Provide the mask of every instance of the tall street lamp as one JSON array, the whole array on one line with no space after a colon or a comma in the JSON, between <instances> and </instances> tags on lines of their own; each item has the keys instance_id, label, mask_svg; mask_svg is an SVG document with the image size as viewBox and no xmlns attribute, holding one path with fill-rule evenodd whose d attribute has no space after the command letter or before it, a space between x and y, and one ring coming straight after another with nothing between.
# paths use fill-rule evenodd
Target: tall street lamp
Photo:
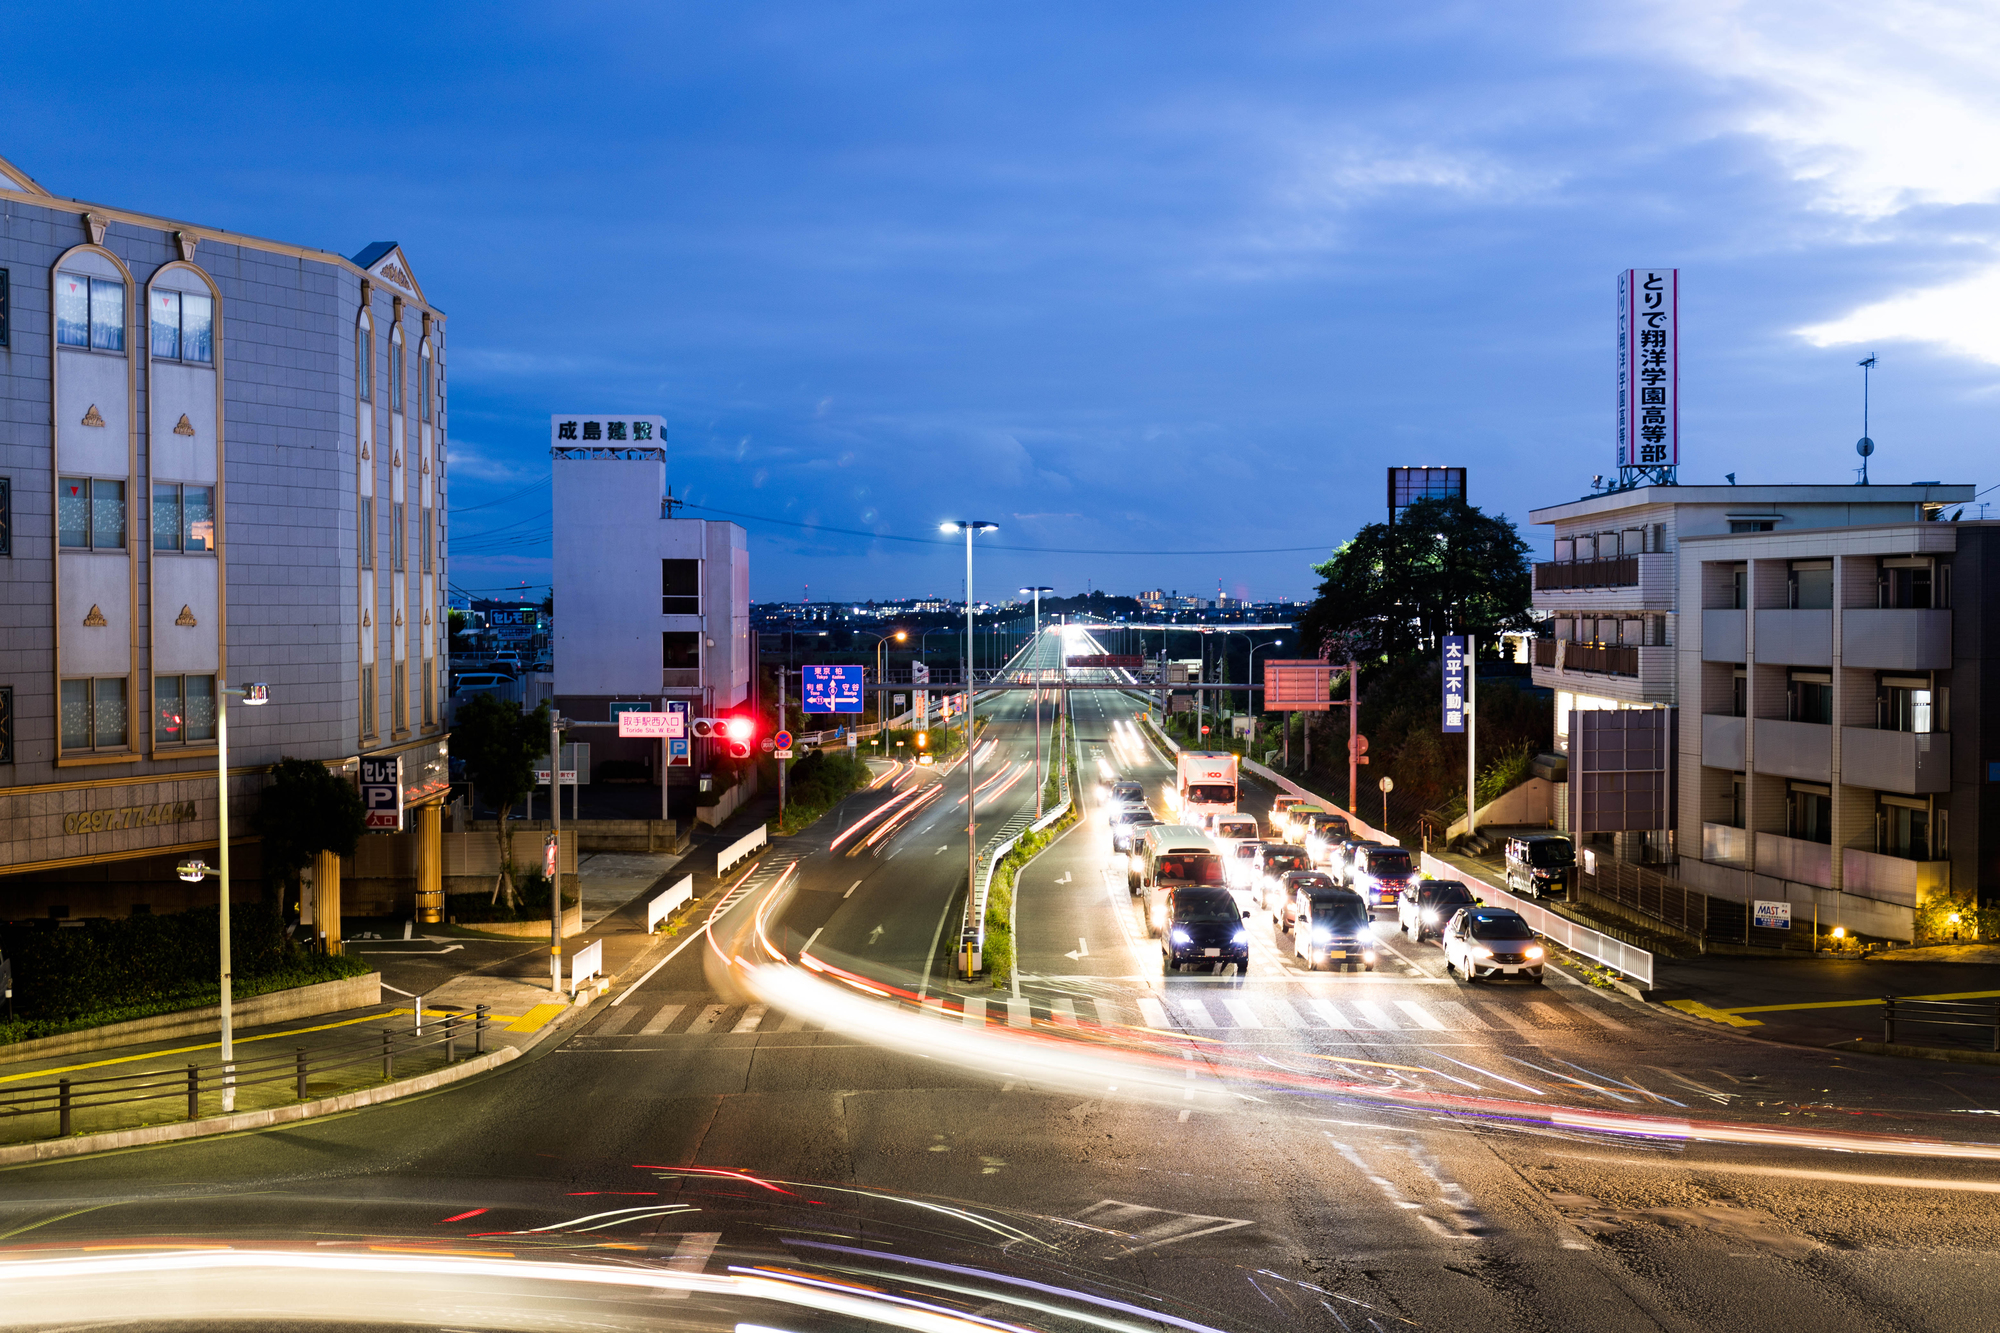
<instances>
[{"instance_id":1,"label":"tall street lamp","mask_svg":"<svg viewBox=\"0 0 2000 1333\"><path fill-rule=\"evenodd\" d=\"M233 1014L230 894L231 888L228 769L227 702L230 696L241 698L247 706L261 706L269 701L268 685L256 682L239 689L227 688L224 679L217 677L218 828L218 848L220 975L220 1057L223 1068L222 1110L226 1113L234 1111Z\"/></svg>"},{"instance_id":2,"label":"tall street lamp","mask_svg":"<svg viewBox=\"0 0 2000 1333\"><path fill-rule=\"evenodd\" d=\"M965 764L968 787L968 904L976 887L977 846L976 841L976 788L973 759L975 696L972 666L974 641L973 539L976 533L998 531L998 524L984 521L952 521L940 525L943 532L963 532L965 539L965 608L966 614L965 739L966 751Z\"/></svg>"},{"instance_id":3,"label":"tall street lamp","mask_svg":"<svg viewBox=\"0 0 2000 1333\"><path fill-rule=\"evenodd\" d=\"M876 640L877 668L876 676L877 686L877 717L878 729L885 724L885 694L884 690L883 661L884 646L888 640L893 639L898 642L907 641L907 632L901 628L892 633L879 636Z\"/></svg>"},{"instance_id":4,"label":"tall street lamp","mask_svg":"<svg viewBox=\"0 0 2000 1333\"><path fill-rule=\"evenodd\" d=\"M1257 684L1254 666L1255 653L1264 649L1282 645L1284 639L1278 638L1261 645L1253 645L1249 650L1247 676L1251 687L1245 692L1253 718L1252 726L1254 731L1256 724L1255 718L1258 711L1255 706L1258 692L1263 688Z\"/></svg>"},{"instance_id":5,"label":"tall street lamp","mask_svg":"<svg viewBox=\"0 0 2000 1333\"><path fill-rule=\"evenodd\" d=\"M1041 742L1042 696L1041 684L1044 678L1037 660L1041 646L1039 626L1039 598L1044 593L1053 593L1054 589L1045 585L1020 588L1021 594L1031 594L1033 601L1033 648L1029 657L1029 668L1036 672L1036 688L1034 692L1035 718L1035 747L1036 811L1037 821L1043 816L1043 801L1044 779L1042 773Z\"/></svg>"}]
</instances>

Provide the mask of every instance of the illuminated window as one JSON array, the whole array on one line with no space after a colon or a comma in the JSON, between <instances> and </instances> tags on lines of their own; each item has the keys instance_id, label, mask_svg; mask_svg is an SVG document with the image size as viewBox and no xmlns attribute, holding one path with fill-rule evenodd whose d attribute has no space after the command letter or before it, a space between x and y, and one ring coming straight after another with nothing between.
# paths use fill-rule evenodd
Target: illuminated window
<instances>
[{"instance_id":1,"label":"illuminated window","mask_svg":"<svg viewBox=\"0 0 2000 1333\"><path fill-rule=\"evenodd\" d=\"M155 676L154 687L154 735L156 745L165 746L211 741L216 737L216 705L215 678L211 675Z\"/></svg>"}]
</instances>

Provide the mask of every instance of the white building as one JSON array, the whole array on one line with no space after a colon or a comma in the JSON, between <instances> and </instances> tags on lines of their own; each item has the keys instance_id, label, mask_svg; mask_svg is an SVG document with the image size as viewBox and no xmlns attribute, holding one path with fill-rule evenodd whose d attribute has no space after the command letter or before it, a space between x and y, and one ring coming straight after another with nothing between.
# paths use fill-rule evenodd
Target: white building
<instances>
[{"instance_id":1,"label":"white building","mask_svg":"<svg viewBox=\"0 0 2000 1333\"><path fill-rule=\"evenodd\" d=\"M553 450L554 669L557 704L564 715L587 721L610 719L614 702L644 702L657 709L670 699L688 700L692 717L711 716L749 700L755 666L749 622L747 553L744 529L732 523L668 516L665 496L665 450L650 446L567 444L568 439L653 439L658 431L628 437L626 424L648 419L596 420L578 417L592 435L562 436ZM629 742L624 748L601 732L591 734L594 762L620 757L650 761L658 751L656 743Z\"/></svg>"}]
</instances>

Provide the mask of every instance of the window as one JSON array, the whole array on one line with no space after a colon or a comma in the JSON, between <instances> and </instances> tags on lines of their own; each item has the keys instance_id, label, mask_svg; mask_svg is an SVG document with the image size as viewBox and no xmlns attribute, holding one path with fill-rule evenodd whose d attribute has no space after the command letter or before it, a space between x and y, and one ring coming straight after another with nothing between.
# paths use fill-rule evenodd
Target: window
<instances>
[{"instance_id":1,"label":"window","mask_svg":"<svg viewBox=\"0 0 2000 1333\"><path fill-rule=\"evenodd\" d=\"M1921 861L1933 859L1932 814L1925 800L1895 797L1884 795L1879 798L1877 815L1878 851L1886 855Z\"/></svg>"},{"instance_id":2,"label":"window","mask_svg":"<svg viewBox=\"0 0 2000 1333\"><path fill-rule=\"evenodd\" d=\"M125 482L65 476L59 480L58 511L59 545L64 548L118 550L125 547Z\"/></svg>"},{"instance_id":3,"label":"window","mask_svg":"<svg viewBox=\"0 0 2000 1333\"><path fill-rule=\"evenodd\" d=\"M124 318L125 290L123 282L60 271L56 280L56 317L58 345L120 353L124 351Z\"/></svg>"},{"instance_id":4,"label":"window","mask_svg":"<svg viewBox=\"0 0 2000 1333\"><path fill-rule=\"evenodd\" d=\"M398 662L392 665L392 727L397 734L407 730L407 687L406 664Z\"/></svg>"},{"instance_id":5,"label":"window","mask_svg":"<svg viewBox=\"0 0 2000 1333\"><path fill-rule=\"evenodd\" d=\"M428 728L434 721L434 686L435 664L433 660L427 659L422 662L421 682L422 684L421 713L423 725Z\"/></svg>"},{"instance_id":6,"label":"window","mask_svg":"<svg viewBox=\"0 0 2000 1333\"><path fill-rule=\"evenodd\" d=\"M1833 716L1831 677L1829 673L1793 672L1790 678L1789 714L1792 721L1826 725L1831 724Z\"/></svg>"},{"instance_id":7,"label":"window","mask_svg":"<svg viewBox=\"0 0 2000 1333\"><path fill-rule=\"evenodd\" d=\"M10 339L11 315L9 273L7 269L0 269L0 346L8 346Z\"/></svg>"},{"instance_id":8,"label":"window","mask_svg":"<svg viewBox=\"0 0 2000 1333\"><path fill-rule=\"evenodd\" d=\"M406 519L405 504L392 502L391 509L391 569L400 573L405 569L406 541L405 523Z\"/></svg>"},{"instance_id":9,"label":"window","mask_svg":"<svg viewBox=\"0 0 2000 1333\"><path fill-rule=\"evenodd\" d=\"M377 705L376 674L374 665L366 665L361 668L361 716L360 723L362 736L371 737L377 735Z\"/></svg>"},{"instance_id":10,"label":"window","mask_svg":"<svg viewBox=\"0 0 2000 1333\"><path fill-rule=\"evenodd\" d=\"M1732 716L1740 718L1747 716L1747 667L1738 667L1733 671L1732 692Z\"/></svg>"},{"instance_id":11,"label":"window","mask_svg":"<svg viewBox=\"0 0 2000 1333\"><path fill-rule=\"evenodd\" d=\"M1831 560L1796 562L1789 569L1789 604L1792 609L1830 609L1833 604L1833 573Z\"/></svg>"},{"instance_id":12,"label":"window","mask_svg":"<svg viewBox=\"0 0 2000 1333\"><path fill-rule=\"evenodd\" d=\"M1928 679L1919 677L1884 677L1878 692L1878 725L1880 729L1922 734L1944 731L1941 703L1943 691L1933 689Z\"/></svg>"},{"instance_id":13,"label":"window","mask_svg":"<svg viewBox=\"0 0 2000 1333\"><path fill-rule=\"evenodd\" d=\"M213 300L208 295L156 290L150 299L151 352L154 359L177 359L192 363L212 364Z\"/></svg>"},{"instance_id":14,"label":"window","mask_svg":"<svg viewBox=\"0 0 2000 1333\"><path fill-rule=\"evenodd\" d=\"M0 764L10 764L14 762L12 694L12 686L0 686Z\"/></svg>"},{"instance_id":15,"label":"window","mask_svg":"<svg viewBox=\"0 0 2000 1333\"><path fill-rule=\"evenodd\" d=\"M169 746L216 740L216 705L215 678L211 675L155 676L154 685L154 736L156 746Z\"/></svg>"},{"instance_id":16,"label":"window","mask_svg":"<svg viewBox=\"0 0 2000 1333\"><path fill-rule=\"evenodd\" d=\"M435 510L424 506L421 510L420 554L420 568L423 573L432 573L432 554L434 542L433 526Z\"/></svg>"},{"instance_id":17,"label":"window","mask_svg":"<svg viewBox=\"0 0 2000 1333\"><path fill-rule=\"evenodd\" d=\"M699 614L700 563L699 559L663 559L662 614Z\"/></svg>"},{"instance_id":18,"label":"window","mask_svg":"<svg viewBox=\"0 0 2000 1333\"><path fill-rule=\"evenodd\" d=\"M359 401L372 403L373 377L373 341L372 327L365 323L357 330L357 376Z\"/></svg>"},{"instance_id":19,"label":"window","mask_svg":"<svg viewBox=\"0 0 2000 1333\"><path fill-rule=\"evenodd\" d=\"M432 360L426 347L420 359L420 391L419 413L420 421L431 422L433 418Z\"/></svg>"},{"instance_id":20,"label":"window","mask_svg":"<svg viewBox=\"0 0 2000 1333\"><path fill-rule=\"evenodd\" d=\"M399 328L392 331L390 342L390 409L392 413L401 413L404 409L404 394L406 369L403 343Z\"/></svg>"},{"instance_id":21,"label":"window","mask_svg":"<svg viewBox=\"0 0 2000 1333\"><path fill-rule=\"evenodd\" d=\"M1788 792L1788 833L1792 838L1824 844L1831 843L1831 804L1830 788L1814 784L1792 783Z\"/></svg>"},{"instance_id":22,"label":"window","mask_svg":"<svg viewBox=\"0 0 2000 1333\"><path fill-rule=\"evenodd\" d=\"M1878 573L1878 606L1882 608L1927 609L1937 604L1934 599L1933 569L1929 561L1885 559Z\"/></svg>"},{"instance_id":23,"label":"window","mask_svg":"<svg viewBox=\"0 0 2000 1333\"><path fill-rule=\"evenodd\" d=\"M1731 609L1744 610L1748 605L1748 573L1747 566L1737 566L1732 572L1732 600Z\"/></svg>"},{"instance_id":24,"label":"window","mask_svg":"<svg viewBox=\"0 0 2000 1333\"><path fill-rule=\"evenodd\" d=\"M127 744L127 709L126 682L123 678L63 679L60 697L60 738L62 751L67 752L125 748Z\"/></svg>"},{"instance_id":25,"label":"window","mask_svg":"<svg viewBox=\"0 0 2000 1333\"><path fill-rule=\"evenodd\" d=\"M361 569L374 569L375 511L374 497L370 496L360 497L358 508L358 547Z\"/></svg>"},{"instance_id":26,"label":"window","mask_svg":"<svg viewBox=\"0 0 2000 1333\"><path fill-rule=\"evenodd\" d=\"M157 551L213 554L216 548L212 487L172 483L154 483L152 505L153 550Z\"/></svg>"},{"instance_id":27,"label":"window","mask_svg":"<svg viewBox=\"0 0 2000 1333\"><path fill-rule=\"evenodd\" d=\"M699 670L701 633L693 631L665 631L663 635L663 668L670 670Z\"/></svg>"},{"instance_id":28,"label":"window","mask_svg":"<svg viewBox=\"0 0 2000 1333\"><path fill-rule=\"evenodd\" d=\"M0 477L0 556L11 555L11 483L9 478Z\"/></svg>"},{"instance_id":29,"label":"window","mask_svg":"<svg viewBox=\"0 0 2000 1333\"><path fill-rule=\"evenodd\" d=\"M1731 519L1729 523L1729 531L1733 534L1768 532L1774 530L1776 519Z\"/></svg>"}]
</instances>

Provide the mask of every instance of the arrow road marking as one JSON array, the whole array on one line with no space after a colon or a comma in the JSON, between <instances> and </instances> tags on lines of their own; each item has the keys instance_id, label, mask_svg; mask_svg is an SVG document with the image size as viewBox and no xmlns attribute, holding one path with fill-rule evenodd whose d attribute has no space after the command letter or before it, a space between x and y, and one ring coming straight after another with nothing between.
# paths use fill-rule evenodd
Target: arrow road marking
<instances>
[{"instance_id":1,"label":"arrow road marking","mask_svg":"<svg viewBox=\"0 0 2000 1333\"><path fill-rule=\"evenodd\" d=\"M879 924L870 932L868 942L872 945L876 943L884 932L884 926Z\"/></svg>"},{"instance_id":2,"label":"arrow road marking","mask_svg":"<svg viewBox=\"0 0 2000 1333\"><path fill-rule=\"evenodd\" d=\"M461 944L453 944L441 949L429 950L354 950L350 952L363 953L391 954L399 956L430 955L439 955L461 950L465 947Z\"/></svg>"},{"instance_id":3,"label":"arrow road marking","mask_svg":"<svg viewBox=\"0 0 2000 1333\"><path fill-rule=\"evenodd\" d=\"M1089 956L1087 941L1083 937L1079 937L1079 950L1067 952L1064 956L1074 961Z\"/></svg>"}]
</instances>

